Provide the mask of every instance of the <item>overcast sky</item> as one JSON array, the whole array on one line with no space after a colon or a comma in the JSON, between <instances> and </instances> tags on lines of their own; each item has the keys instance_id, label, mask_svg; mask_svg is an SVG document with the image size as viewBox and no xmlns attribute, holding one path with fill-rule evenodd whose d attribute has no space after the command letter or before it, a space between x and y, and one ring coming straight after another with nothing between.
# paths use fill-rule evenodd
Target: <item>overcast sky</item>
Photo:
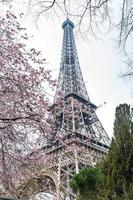
<instances>
[{"instance_id":1,"label":"overcast sky","mask_svg":"<svg viewBox=\"0 0 133 200\"><path fill-rule=\"evenodd\" d=\"M120 72L125 69L125 64L123 63L123 59L122 55L118 54L114 41L114 36L110 33L111 34L102 36L101 40L95 40L91 36L89 40L84 40L76 35L75 36L76 43L80 65L89 96L92 102L98 106L106 101L108 103L97 110L97 114L105 129L111 138L113 131L113 125L114 119L115 107L121 103L127 103L133 105L133 86L132 88L133 82L124 80L119 77ZM38 24L38 30L32 16L26 15L23 20L23 24L28 30L28 34L35 36L30 38L30 43L31 47L35 47L40 50L41 50L48 63L47 66L52 70L55 77L57 77L59 71L61 54L62 42L63 35L62 24L65 19L64 18L56 19L49 19L42 16ZM18 13L21 12L22 7L18 3L13 9Z\"/></svg>"}]
</instances>

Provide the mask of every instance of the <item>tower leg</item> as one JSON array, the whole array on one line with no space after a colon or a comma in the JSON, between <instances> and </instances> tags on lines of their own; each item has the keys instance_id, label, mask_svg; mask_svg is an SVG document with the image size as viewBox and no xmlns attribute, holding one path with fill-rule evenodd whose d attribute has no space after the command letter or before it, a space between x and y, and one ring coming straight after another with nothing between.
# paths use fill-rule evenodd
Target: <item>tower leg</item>
<instances>
[{"instance_id":1,"label":"tower leg","mask_svg":"<svg viewBox=\"0 0 133 200\"><path fill-rule=\"evenodd\" d=\"M59 184L56 188L56 200L60 200L60 189Z\"/></svg>"},{"instance_id":2,"label":"tower leg","mask_svg":"<svg viewBox=\"0 0 133 200\"><path fill-rule=\"evenodd\" d=\"M77 151L75 150L74 154L75 156L75 162L76 174L79 172L78 161Z\"/></svg>"},{"instance_id":3,"label":"tower leg","mask_svg":"<svg viewBox=\"0 0 133 200\"><path fill-rule=\"evenodd\" d=\"M57 177L58 182L56 188L57 195L56 196L56 200L60 200L60 183L61 169L61 155L59 155L59 159L58 168L58 179Z\"/></svg>"}]
</instances>

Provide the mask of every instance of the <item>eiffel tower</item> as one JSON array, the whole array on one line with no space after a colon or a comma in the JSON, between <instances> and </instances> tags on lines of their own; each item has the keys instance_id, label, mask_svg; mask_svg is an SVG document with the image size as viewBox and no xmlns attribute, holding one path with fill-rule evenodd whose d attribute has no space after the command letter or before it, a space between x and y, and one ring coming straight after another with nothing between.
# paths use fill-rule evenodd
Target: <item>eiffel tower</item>
<instances>
[{"instance_id":1,"label":"eiffel tower","mask_svg":"<svg viewBox=\"0 0 133 200\"><path fill-rule=\"evenodd\" d=\"M70 180L75 173L78 173L81 168L87 166L93 166L102 158L107 154L110 142L110 140L95 112L98 107L91 102L87 92L81 71L80 66L78 59L74 36L73 31L74 25L68 18L62 26L64 32L63 39L62 51L60 68L58 82L58 86L56 92L53 106L51 106L51 112L50 121L52 124L52 137L43 149L49 159L42 169L41 169L37 179L33 180L40 186L35 188L39 188L38 192L42 191L48 194L44 199L69 200L76 199L76 195L71 189L69 185ZM30 184L27 188L27 192L30 186ZM54 197L52 199L51 193Z\"/></svg>"}]
</instances>

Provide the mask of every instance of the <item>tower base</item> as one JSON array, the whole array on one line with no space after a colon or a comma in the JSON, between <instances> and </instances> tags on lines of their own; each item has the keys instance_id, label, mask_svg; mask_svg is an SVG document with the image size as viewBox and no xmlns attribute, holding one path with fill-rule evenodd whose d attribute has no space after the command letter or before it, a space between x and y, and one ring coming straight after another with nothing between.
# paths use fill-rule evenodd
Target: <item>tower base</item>
<instances>
[{"instance_id":1,"label":"tower base","mask_svg":"<svg viewBox=\"0 0 133 200\"><path fill-rule=\"evenodd\" d=\"M74 174L78 173L81 168L88 166L93 166L105 156L106 156L107 150L104 149L100 147L95 147L92 145L88 143L84 144L80 142L75 140L74 140L70 142L69 140L68 144L60 146L57 148L53 146L49 149L45 149L47 156L47 161L45 165L36 170L36 176L31 179L30 179L28 183L26 183L26 186L21 193L22 198L31 199L36 199L36 194L38 193L42 193L43 195L43 199L46 200L50 199L53 200L71 200L76 199L76 195L72 190L70 187L70 181L72 178Z\"/></svg>"}]
</instances>

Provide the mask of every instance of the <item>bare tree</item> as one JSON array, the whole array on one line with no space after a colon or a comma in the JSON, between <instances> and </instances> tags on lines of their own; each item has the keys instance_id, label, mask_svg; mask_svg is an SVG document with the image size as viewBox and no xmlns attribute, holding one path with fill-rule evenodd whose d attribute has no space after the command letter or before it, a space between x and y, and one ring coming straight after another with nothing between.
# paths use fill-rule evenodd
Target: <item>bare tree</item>
<instances>
[{"instance_id":1,"label":"bare tree","mask_svg":"<svg viewBox=\"0 0 133 200\"><path fill-rule=\"evenodd\" d=\"M117 27L119 28L119 35L118 39L119 41L119 46L125 54L126 58L126 63L128 67L127 71L123 74L122 75L122 76L127 77L132 77L133 75L133 68L132 47L133 47L132 45L133 27L133 0L124 0L121 2L121 6L119 22Z\"/></svg>"},{"instance_id":2,"label":"bare tree","mask_svg":"<svg viewBox=\"0 0 133 200\"><path fill-rule=\"evenodd\" d=\"M45 14L48 16L52 15L56 15L57 17L61 15L63 16L72 18L77 23L79 30L85 32L90 30L93 32L95 28L99 27L99 25L104 23L105 21L107 27L107 21L111 24L111 20L110 16L111 12L113 12L113 16L115 19L115 23L120 26L119 27L119 45L124 45L125 47L127 39L132 35L133 25L133 0L126 0L118 1L117 5L114 6L115 1L105 0L81 0L83 1L77 0L45 0L23 0L21 1L27 3L32 14L36 14L37 19L40 15ZM0 0L0 2L15 2L15 0ZM115 13L118 12L119 10L119 13Z\"/></svg>"},{"instance_id":3,"label":"bare tree","mask_svg":"<svg viewBox=\"0 0 133 200\"><path fill-rule=\"evenodd\" d=\"M111 20L110 22L110 17L108 8L109 0L81 0L83 1L77 0L78 1L72 0L53 0L49 1L37 0L29 0L28 3L29 9L33 15L35 14L37 20L42 14L44 14L48 17L50 16L54 16L58 17L63 16L70 19L74 20L77 30L83 36L87 36L88 32L93 34L95 36L98 29L100 30L103 24L105 30L105 22L109 22L106 25L106 30L108 30L110 26Z\"/></svg>"},{"instance_id":4,"label":"bare tree","mask_svg":"<svg viewBox=\"0 0 133 200\"><path fill-rule=\"evenodd\" d=\"M124 0L116 2L117 1L103 0L81 0L83 1L77 0L52 0L48 1L42 0L29 0L28 3L30 11L34 14L36 13L37 20L42 14L44 14L49 17L51 15L59 17L64 15L66 18L70 18L74 20L78 32L84 37L91 33L93 36L97 37L99 32L105 33L110 30L112 23L116 29L118 36L117 41L118 47L124 54L126 58L126 63L128 67L128 71L123 75L128 76L133 76L133 60L131 56L131 46L133 27L133 0Z\"/></svg>"}]
</instances>

